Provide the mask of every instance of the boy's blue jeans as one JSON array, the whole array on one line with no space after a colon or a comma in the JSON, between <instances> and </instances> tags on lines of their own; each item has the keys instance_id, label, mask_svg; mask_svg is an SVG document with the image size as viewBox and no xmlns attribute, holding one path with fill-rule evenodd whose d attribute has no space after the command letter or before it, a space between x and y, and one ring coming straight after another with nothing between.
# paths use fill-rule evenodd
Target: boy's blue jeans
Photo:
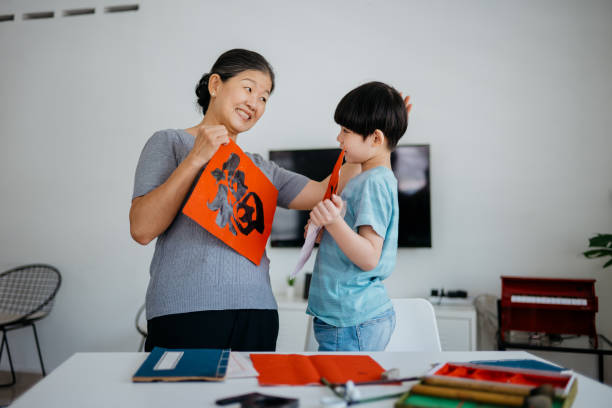
<instances>
[{"instance_id":1,"label":"boy's blue jeans","mask_svg":"<svg viewBox=\"0 0 612 408\"><path fill-rule=\"evenodd\" d=\"M313 321L314 334L319 346L319 351L383 351L388 343L395 327L395 313L393 308L390 309L375 317L367 321L355 326L341 327L332 326L315 317Z\"/></svg>"}]
</instances>

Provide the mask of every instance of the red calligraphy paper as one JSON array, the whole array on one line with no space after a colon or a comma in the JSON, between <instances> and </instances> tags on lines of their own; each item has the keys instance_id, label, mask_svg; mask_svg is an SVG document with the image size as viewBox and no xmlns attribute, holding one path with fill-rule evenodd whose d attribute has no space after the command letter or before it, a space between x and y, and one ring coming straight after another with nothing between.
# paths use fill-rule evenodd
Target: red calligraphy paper
<instances>
[{"instance_id":1,"label":"red calligraphy paper","mask_svg":"<svg viewBox=\"0 0 612 408\"><path fill-rule=\"evenodd\" d=\"M335 164L331 175L328 184L326 192L323 199L330 199L332 194L336 194L338 187L340 170L343 162L345 152L342 150Z\"/></svg>"},{"instance_id":2,"label":"red calligraphy paper","mask_svg":"<svg viewBox=\"0 0 612 408\"><path fill-rule=\"evenodd\" d=\"M192 219L209 232L258 266L264 253L266 243L270 234L276 206L278 191L266 176L234 142L230 141L227 145L222 145L208 163L183 209L183 213Z\"/></svg>"},{"instance_id":3,"label":"red calligraphy paper","mask_svg":"<svg viewBox=\"0 0 612 408\"><path fill-rule=\"evenodd\" d=\"M366 355L311 355L285 354L250 354L254 367L259 374L258 381L261 386L274 385L305 385L320 384L321 376L333 383L344 383L350 380L357 382L379 380L384 370L374 359Z\"/></svg>"}]
</instances>

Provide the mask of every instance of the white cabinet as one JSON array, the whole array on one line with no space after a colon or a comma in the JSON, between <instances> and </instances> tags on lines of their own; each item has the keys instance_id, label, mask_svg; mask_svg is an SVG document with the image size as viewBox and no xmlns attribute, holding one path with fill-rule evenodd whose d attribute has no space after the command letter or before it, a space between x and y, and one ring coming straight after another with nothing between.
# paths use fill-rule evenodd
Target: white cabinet
<instances>
[{"instance_id":1,"label":"white cabinet","mask_svg":"<svg viewBox=\"0 0 612 408\"><path fill-rule=\"evenodd\" d=\"M434 309L438 326L440 336L442 351L476 351L476 312L473 305L434 305Z\"/></svg>"},{"instance_id":2,"label":"white cabinet","mask_svg":"<svg viewBox=\"0 0 612 408\"><path fill-rule=\"evenodd\" d=\"M277 295L279 318L279 332L276 350L280 352L297 352L307 350L316 350L317 346L312 335L312 317L305 313L307 302L300 298L288 299L284 296ZM434 305L434 309L438 326L442 348L443 351L476 351L476 311L472 305Z\"/></svg>"},{"instance_id":3,"label":"white cabinet","mask_svg":"<svg viewBox=\"0 0 612 408\"><path fill-rule=\"evenodd\" d=\"M300 352L306 350L306 343L309 332L312 328L312 318L305 313L307 305L307 302L300 298L292 299L288 299L284 296L276 295L278 305L279 321L279 332L277 342L276 351L283 352Z\"/></svg>"}]
</instances>

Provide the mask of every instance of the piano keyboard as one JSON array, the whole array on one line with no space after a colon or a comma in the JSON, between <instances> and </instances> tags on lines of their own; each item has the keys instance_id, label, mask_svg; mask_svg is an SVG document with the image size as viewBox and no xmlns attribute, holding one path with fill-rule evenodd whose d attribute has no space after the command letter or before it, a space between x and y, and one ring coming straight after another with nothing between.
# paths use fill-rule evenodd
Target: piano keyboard
<instances>
[{"instance_id":1,"label":"piano keyboard","mask_svg":"<svg viewBox=\"0 0 612 408\"><path fill-rule=\"evenodd\" d=\"M511 303L525 303L540 304L563 305L588 306L587 299L580 298L558 297L532 296L515 295L511 295Z\"/></svg>"}]
</instances>

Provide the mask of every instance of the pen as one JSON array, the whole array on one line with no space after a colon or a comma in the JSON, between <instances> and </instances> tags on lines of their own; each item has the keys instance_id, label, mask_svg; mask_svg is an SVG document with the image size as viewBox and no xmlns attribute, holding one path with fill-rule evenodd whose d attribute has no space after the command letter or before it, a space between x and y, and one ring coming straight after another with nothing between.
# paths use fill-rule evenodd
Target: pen
<instances>
[{"instance_id":1,"label":"pen","mask_svg":"<svg viewBox=\"0 0 612 408\"><path fill-rule=\"evenodd\" d=\"M335 395L340 398L348 405L354 405L362 403L373 402L386 399L395 398L402 396L405 392L405 391L397 393L378 396L368 398L358 399L354 399L350 396L342 393L337 390L338 386L330 382L322 376L319 381L330 388ZM393 380L379 380L390 383L400 381L405 379L397 379ZM369 384L374 383L381 383L379 382L365 382ZM354 385L360 385L365 384L362 382ZM409 379L408 382L413 380ZM420 377L414 377L417 379Z\"/></svg>"}]
</instances>

